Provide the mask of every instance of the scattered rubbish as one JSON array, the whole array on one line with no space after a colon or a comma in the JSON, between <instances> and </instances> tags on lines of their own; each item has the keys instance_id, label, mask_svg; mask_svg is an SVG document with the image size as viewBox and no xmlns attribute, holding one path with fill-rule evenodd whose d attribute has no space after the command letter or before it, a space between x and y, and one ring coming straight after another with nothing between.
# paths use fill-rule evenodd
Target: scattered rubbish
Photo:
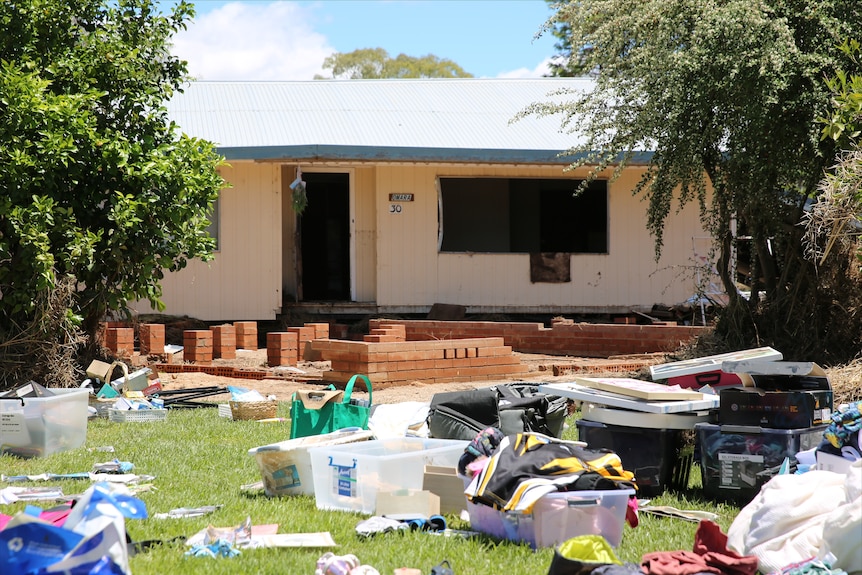
<instances>
[{"instance_id":1,"label":"scattered rubbish","mask_svg":"<svg viewBox=\"0 0 862 575\"><path fill-rule=\"evenodd\" d=\"M34 482L39 481L48 481L70 479L89 479L90 475L88 472L78 472L74 473L62 474L47 473L28 475L20 475L14 476L0 475L0 481L8 483L23 482L30 481Z\"/></svg>"},{"instance_id":2,"label":"scattered rubbish","mask_svg":"<svg viewBox=\"0 0 862 575\"><path fill-rule=\"evenodd\" d=\"M212 543L206 544L195 545L185 553L186 556L201 557L211 557L215 558L222 557L226 557L230 558L241 554L241 551L233 547L231 542L220 539Z\"/></svg>"},{"instance_id":3,"label":"scattered rubbish","mask_svg":"<svg viewBox=\"0 0 862 575\"><path fill-rule=\"evenodd\" d=\"M202 506L194 508L175 508L166 513L158 513L153 515L153 518L159 519L199 517L213 513L224 506L220 504L218 505Z\"/></svg>"},{"instance_id":4,"label":"scattered rubbish","mask_svg":"<svg viewBox=\"0 0 862 575\"><path fill-rule=\"evenodd\" d=\"M126 536L125 519L143 519L147 517L146 507L142 501L132 496L122 487L100 483L92 486L83 494L60 526L24 511L15 515L0 533L0 572L12 575L41 572L68 572L104 575L130 572ZM38 542L38 544L23 544L26 542Z\"/></svg>"},{"instance_id":5,"label":"scattered rubbish","mask_svg":"<svg viewBox=\"0 0 862 575\"><path fill-rule=\"evenodd\" d=\"M61 488L55 487L16 487L10 486L0 490L0 504L11 504L20 501L57 500L66 498Z\"/></svg>"},{"instance_id":6,"label":"scattered rubbish","mask_svg":"<svg viewBox=\"0 0 862 575\"><path fill-rule=\"evenodd\" d=\"M318 559L314 575L380 575L377 570L367 565L362 565L358 558L354 554L338 555L328 552Z\"/></svg>"},{"instance_id":7,"label":"scattered rubbish","mask_svg":"<svg viewBox=\"0 0 862 575\"><path fill-rule=\"evenodd\" d=\"M664 517L678 518L687 521L698 523L702 520L716 521L718 517L717 514L705 511L697 510L681 510L671 506L654 506L648 503L638 505L638 511Z\"/></svg>"},{"instance_id":8,"label":"scattered rubbish","mask_svg":"<svg viewBox=\"0 0 862 575\"><path fill-rule=\"evenodd\" d=\"M116 449L112 446L102 446L98 447L88 448L88 452L101 452L114 453Z\"/></svg>"},{"instance_id":9,"label":"scattered rubbish","mask_svg":"<svg viewBox=\"0 0 862 575\"><path fill-rule=\"evenodd\" d=\"M135 466L130 462L119 461L117 458L111 461L93 464L93 473L105 473L124 474L130 472Z\"/></svg>"}]
</instances>

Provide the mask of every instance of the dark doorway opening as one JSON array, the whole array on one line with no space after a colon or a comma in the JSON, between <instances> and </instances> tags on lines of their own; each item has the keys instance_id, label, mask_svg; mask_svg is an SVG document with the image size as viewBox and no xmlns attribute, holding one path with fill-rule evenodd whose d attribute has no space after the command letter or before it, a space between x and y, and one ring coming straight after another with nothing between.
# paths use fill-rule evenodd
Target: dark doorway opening
<instances>
[{"instance_id":1,"label":"dark doorway opening","mask_svg":"<svg viewBox=\"0 0 862 575\"><path fill-rule=\"evenodd\" d=\"M303 301L313 301L350 300L351 271L350 266L349 175L345 173L312 173L304 172L303 179L306 183L308 203L298 221L301 243L301 259L298 270L301 280Z\"/></svg>"}]
</instances>

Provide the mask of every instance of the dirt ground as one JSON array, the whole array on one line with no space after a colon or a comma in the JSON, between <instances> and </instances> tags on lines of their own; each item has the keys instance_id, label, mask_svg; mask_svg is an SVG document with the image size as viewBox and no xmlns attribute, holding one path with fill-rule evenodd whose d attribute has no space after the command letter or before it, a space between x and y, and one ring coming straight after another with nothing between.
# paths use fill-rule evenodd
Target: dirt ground
<instances>
[{"instance_id":1,"label":"dirt ground","mask_svg":"<svg viewBox=\"0 0 862 575\"><path fill-rule=\"evenodd\" d=\"M471 389L516 381L522 381L547 383L573 381L571 370L584 370L596 375L632 376L634 374L610 371L621 365L660 363L667 361L660 354L613 360L574 358L533 354L515 353L522 363L528 366L529 371L515 378L472 382L428 383L417 381L405 385L373 390L373 404L383 404L416 401L429 402L435 393ZM266 349L254 351L237 350L237 358L233 360L214 360L212 364L246 369L265 370L273 374L271 379L254 380L217 376L201 373L159 373L161 386L166 390L185 389L214 386L224 387L233 386L256 390L265 396L273 395L280 401L289 401L295 391L305 389L322 389L320 381L323 372L330 368L329 362L299 362L298 366L270 368L266 363ZM225 402L230 399L228 393L206 397L207 401ZM357 392L356 397L365 397L365 392ZM569 372L559 375L554 373Z\"/></svg>"}]
</instances>

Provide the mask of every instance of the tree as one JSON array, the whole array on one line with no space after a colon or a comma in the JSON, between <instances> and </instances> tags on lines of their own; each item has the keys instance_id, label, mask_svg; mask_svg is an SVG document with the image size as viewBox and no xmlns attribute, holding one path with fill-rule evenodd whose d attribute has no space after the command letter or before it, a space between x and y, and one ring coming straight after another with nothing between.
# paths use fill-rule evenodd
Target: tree
<instances>
[{"instance_id":1,"label":"tree","mask_svg":"<svg viewBox=\"0 0 862 575\"><path fill-rule=\"evenodd\" d=\"M334 53L326 58L323 65L324 70L331 70L332 78L341 79L411 78L444 78L473 77L453 61L428 54L420 58L400 54L394 59L390 57L387 51L381 48L366 48L347 53ZM318 75L314 79L325 79Z\"/></svg>"},{"instance_id":2,"label":"tree","mask_svg":"<svg viewBox=\"0 0 862 575\"><path fill-rule=\"evenodd\" d=\"M843 151L836 166L826 176L820 185L821 196L806 214L806 228L805 245L809 255L816 265L821 265L829 258L833 251L855 253L856 258L862 263L862 149L859 144L862 133L862 75L849 75L843 70L839 70L826 81L833 97L833 110L831 115L823 120L823 137L835 140ZM862 49L859 40L853 39L844 42L840 49L856 62ZM857 267L862 285L862 265Z\"/></svg>"},{"instance_id":3,"label":"tree","mask_svg":"<svg viewBox=\"0 0 862 575\"><path fill-rule=\"evenodd\" d=\"M571 26L564 20L551 17L541 33L551 33L557 40L553 47L557 52L556 57L551 60L549 64L550 72L547 76L556 77L573 77L585 75L590 71L584 67L584 53L589 50L589 46L572 47L573 36ZM557 9L561 4L561 0L545 0L551 9Z\"/></svg>"},{"instance_id":4,"label":"tree","mask_svg":"<svg viewBox=\"0 0 862 575\"><path fill-rule=\"evenodd\" d=\"M575 165L592 165L594 175L610 165L626 166L638 152L651 151L647 172L634 191L648 201L648 227L655 239L657 258L662 248L664 222L674 209L696 201L702 220L716 241L716 265L730 302L715 328L731 348L766 342L779 347L788 357L819 360L858 353L862 339L858 326L838 328L843 319L839 293L820 293L814 265L803 256L800 221L826 170L834 164L838 150L833 140L820 138L818 118L827 115L831 97L823 79L841 68L859 71L858 65L835 48L841 38L850 37L862 27L862 4L852 0L725 0L716 3L689 0L596 0L589 2L564 1L548 24L566 23L572 36L568 45L590 48L578 51L586 68L599 70L592 92L572 95L566 104L537 103L524 114L563 114L565 125L583 136L584 145L571 150L582 155ZM740 267L749 269L749 295L739 288L732 264L732 253L738 252Z\"/></svg>"},{"instance_id":5,"label":"tree","mask_svg":"<svg viewBox=\"0 0 862 575\"><path fill-rule=\"evenodd\" d=\"M213 203L224 184L216 169L222 160L209 142L186 137L169 121L164 104L181 86L186 77L185 63L170 55L168 42L193 14L192 6L182 1L164 16L150 0L15 0L0 4L0 118L0 330L7 345L0 347L0 357L20 379L19 359L27 342L65 340L76 325L82 327L92 345L99 323L108 311L125 311L130 300L147 300L159 308L164 270L181 270L191 258L211 259L215 241L205 233ZM45 323L45 302L53 302L52 322ZM63 288L66 296L51 295Z\"/></svg>"}]
</instances>

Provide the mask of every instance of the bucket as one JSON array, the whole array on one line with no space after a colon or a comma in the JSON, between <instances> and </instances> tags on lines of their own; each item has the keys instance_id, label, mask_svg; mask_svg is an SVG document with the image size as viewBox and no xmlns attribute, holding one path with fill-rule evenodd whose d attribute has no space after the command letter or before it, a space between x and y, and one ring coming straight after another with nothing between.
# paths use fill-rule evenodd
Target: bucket
<instances>
[{"instance_id":1,"label":"bucket","mask_svg":"<svg viewBox=\"0 0 862 575\"><path fill-rule=\"evenodd\" d=\"M373 432L356 428L337 430L331 433L299 438L253 448L248 451L249 455L254 456L262 477L265 494L270 497L294 495L314 495L314 484L311 460L308 449L312 447L330 446L369 440L373 438Z\"/></svg>"}]
</instances>

